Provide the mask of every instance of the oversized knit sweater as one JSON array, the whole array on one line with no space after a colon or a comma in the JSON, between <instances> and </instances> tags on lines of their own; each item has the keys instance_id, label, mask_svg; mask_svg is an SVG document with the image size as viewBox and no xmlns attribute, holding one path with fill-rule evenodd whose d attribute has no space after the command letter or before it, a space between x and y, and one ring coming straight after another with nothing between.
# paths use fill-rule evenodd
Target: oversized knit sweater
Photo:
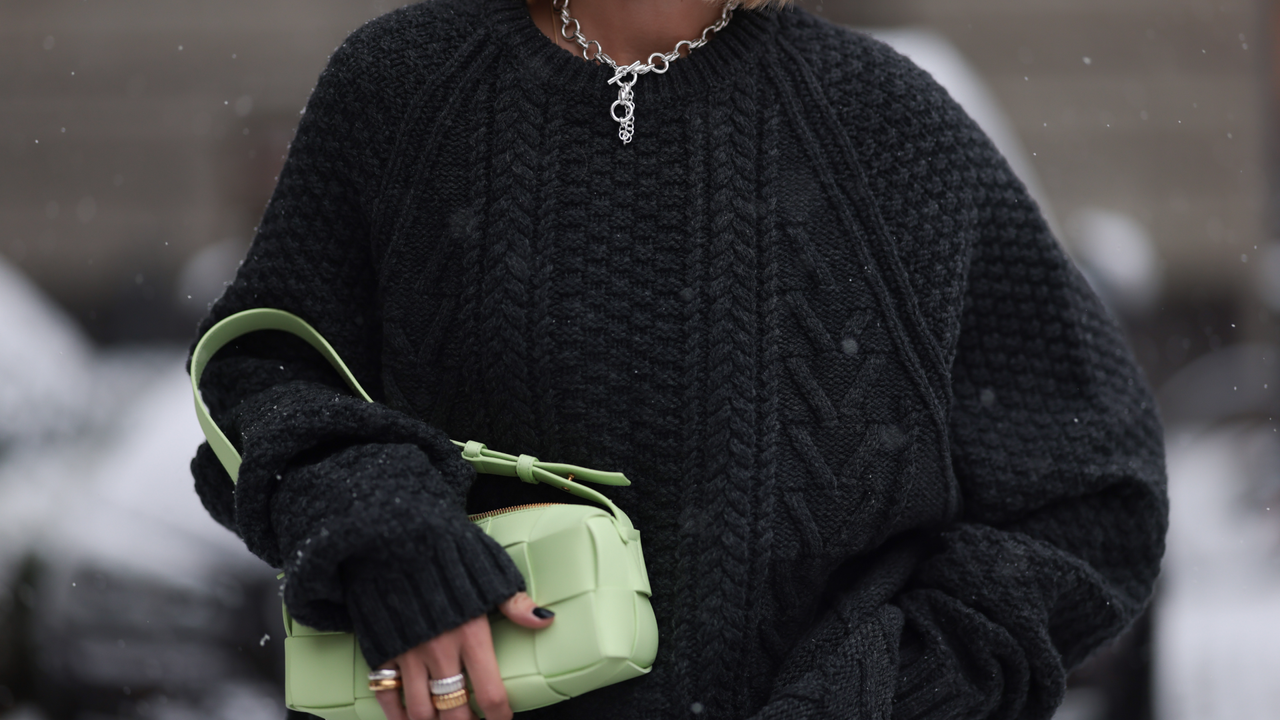
<instances>
[{"instance_id":1,"label":"oversized knit sweater","mask_svg":"<svg viewBox=\"0 0 1280 720\"><path fill-rule=\"evenodd\" d=\"M1140 613L1157 575L1167 517L1161 433L1152 401L1114 324L1056 243L1026 191L982 133L926 74L882 44L800 12L740 12L707 46L636 83L636 137L624 147L610 118L610 72L558 49L534 27L522 0L437 0L401 9L360 28L333 55L306 108L276 190L243 266L202 327L245 307L279 307L305 317L331 341L378 403L355 399L315 353L291 338L259 332L220 352L206 372L204 398L245 458L234 488L205 445L193 463L197 489L210 512L287 577L283 596L297 619L321 629L353 629L373 666L492 608L524 585L508 557L464 517L474 474L446 439L479 440L498 450L627 473L633 485L607 491L642 530L661 640L652 673L531 714L530 718L1048 718L1063 696L1065 673Z\"/></svg>"}]
</instances>

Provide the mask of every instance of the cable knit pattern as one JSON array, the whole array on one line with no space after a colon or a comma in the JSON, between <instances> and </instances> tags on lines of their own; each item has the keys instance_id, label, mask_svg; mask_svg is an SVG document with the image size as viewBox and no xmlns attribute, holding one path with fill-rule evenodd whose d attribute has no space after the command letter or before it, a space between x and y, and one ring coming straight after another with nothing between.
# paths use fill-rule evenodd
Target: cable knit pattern
<instances>
[{"instance_id":1,"label":"cable knit pattern","mask_svg":"<svg viewBox=\"0 0 1280 720\"><path fill-rule=\"evenodd\" d=\"M636 84L636 139L623 147L610 116L609 71L560 51L536 30L521 0L436 0L400 9L361 28L335 53L315 90L249 257L201 329L239 309L273 305L302 315L328 337L379 403L358 402L306 345L267 332L243 338L208 365L204 397L245 457L240 484L233 487L205 445L193 461L197 490L211 513L286 575L285 598L296 617L317 627L354 629L374 665L490 609L523 585L507 556L465 520L474 476L446 438L482 440L495 449L626 472L634 485L608 491L643 531L661 640L652 673L537 712L529 718L895 718L1049 718L1063 695L1066 671L1123 628L1146 603L1160 562L1167 513L1160 429L1150 396L1113 323L1061 251L1021 185L979 130L929 77L882 44L796 11L738 14L709 44Z\"/></svg>"}]
</instances>

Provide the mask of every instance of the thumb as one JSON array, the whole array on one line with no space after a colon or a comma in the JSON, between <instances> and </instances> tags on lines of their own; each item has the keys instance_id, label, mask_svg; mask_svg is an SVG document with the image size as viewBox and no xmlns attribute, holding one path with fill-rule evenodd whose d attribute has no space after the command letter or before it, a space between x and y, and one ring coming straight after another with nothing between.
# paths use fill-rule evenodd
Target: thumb
<instances>
[{"instance_id":1,"label":"thumb","mask_svg":"<svg viewBox=\"0 0 1280 720\"><path fill-rule=\"evenodd\" d=\"M524 592L518 592L498 607L501 613L518 625L533 629L540 629L549 626L552 622L554 615L552 611L538 607L534 601Z\"/></svg>"}]
</instances>

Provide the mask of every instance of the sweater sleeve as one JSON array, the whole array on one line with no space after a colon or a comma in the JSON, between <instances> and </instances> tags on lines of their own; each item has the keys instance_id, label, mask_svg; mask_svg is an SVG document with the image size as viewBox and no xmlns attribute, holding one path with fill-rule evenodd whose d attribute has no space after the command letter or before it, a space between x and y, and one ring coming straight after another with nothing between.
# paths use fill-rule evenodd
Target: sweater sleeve
<instances>
[{"instance_id":1,"label":"sweater sleeve","mask_svg":"<svg viewBox=\"0 0 1280 720\"><path fill-rule=\"evenodd\" d=\"M950 720L958 718L1050 718L1064 695L1066 673L1137 617L1150 597L1163 553L1168 512L1162 434L1153 400L1114 322L1057 243L1024 187L981 133L927 76L878 47L879 58L861 59L886 75L862 87L893 87L892 112L848 102L848 114L918 122L934 167L951 164L956 190L972 197L972 249L962 285L963 301L950 362L951 403L948 420L952 463L964 505L957 518L938 533L892 540L860 565L862 576L846 580L854 589L839 595L783 663L769 701L754 718L892 717L896 720ZM887 167L900 167L907 154L892 141L878 149ZM896 588L868 607L869 588Z\"/></svg>"},{"instance_id":2,"label":"sweater sleeve","mask_svg":"<svg viewBox=\"0 0 1280 720\"><path fill-rule=\"evenodd\" d=\"M1163 552L1168 515L1161 430L1151 397L1115 325L1050 234L1011 172L991 193L984 233L972 259L957 351L952 369L953 397L950 419L953 464L965 505L959 518L933 539L903 539L879 549L874 572L856 581L859 587L902 588L878 608L865 608L867 593L851 591L834 603L788 660L770 702L755 718L890 717L900 720L950 720L956 718L1050 718L1064 695L1066 673L1137 617L1150 597Z\"/></svg>"},{"instance_id":3,"label":"sweater sleeve","mask_svg":"<svg viewBox=\"0 0 1280 720\"><path fill-rule=\"evenodd\" d=\"M280 333L258 331L226 347L208 364L201 392L213 416L244 457L238 483L234 486L206 443L191 463L197 491L213 517L237 533L257 556L286 572L283 599L299 622L324 630L354 630L366 659L373 667L494 607L524 586L522 578L506 553L466 519L464 505L474 473L443 432L381 403L368 403L351 395L325 361L305 343ZM251 248L236 277L200 326L200 333L231 313L254 307L276 307L302 316L325 335L375 400L381 395L380 322L370 229L380 176L390 155L404 97L412 97L412 72L375 61L386 42L368 25L337 49L308 103L274 193Z\"/></svg>"},{"instance_id":4,"label":"sweater sleeve","mask_svg":"<svg viewBox=\"0 0 1280 720\"><path fill-rule=\"evenodd\" d=\"M1140 614L1152 590L1163 554L1168 515L1162 435L1153 400L1112 319L1056 243L1023 188L1003 163L997 163L979 205L981 233L972 259L957 351L952 370L953 398L950 423L953 463L966 506L960 520L944 532L937 550L919 566L907 591L895 601L906 617L894 717L1049 717L1064 693L1066 673Z\"/></svg>"}]
</instances>

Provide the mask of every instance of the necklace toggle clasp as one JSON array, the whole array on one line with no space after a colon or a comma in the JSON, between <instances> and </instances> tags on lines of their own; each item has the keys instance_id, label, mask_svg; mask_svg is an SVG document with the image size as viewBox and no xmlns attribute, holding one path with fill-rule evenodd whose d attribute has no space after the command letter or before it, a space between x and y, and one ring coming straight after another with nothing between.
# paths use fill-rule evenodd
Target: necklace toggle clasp
<instances>
[{"instance_id":1,"label":"necklace toggle clasp","mask_svg":"<svg viewBox=\"0 0 1280 720\"><path fill-rule=\"evenodd\" d=\"M671 53L654 53L649 56L647 63L637 61L625 67L620 67L606 54L598 41L586 39L582 34L580 23L569 15L569 0L552 0L553 9L558 12L561 22L560 36L576 43L582 50L583 57L588 60L609 65L615 72L608 84L618 86L618 99L611 105L610 114L613 120L619 124L619 137L624 145L628 144L634 136L635 116L635 105L633 88L640 75L651 73L663 74L668 70L671 62L681 57L681 51L690 52L706 44L711 36L724 28L731 18L733 9L738 5L737 0L727 0L722 7L720 19L703 30L699 39L679 41ZM592 55L592 45L596 49Z\"/></svg>"},{"instance_id":2,"label":"necklace toggle clasp","mask_svg":"<svg viewBox=\"0 0 1280 720\"><path fill-rule=\"evenodd\" d=\"M629 88L637 82L640 74L645 68L641 63L636 62L628 66L615 68L615 73L608 84ZM627 75L631 76L629 81L624 79Z\"/></svg>"}]
</instances>

